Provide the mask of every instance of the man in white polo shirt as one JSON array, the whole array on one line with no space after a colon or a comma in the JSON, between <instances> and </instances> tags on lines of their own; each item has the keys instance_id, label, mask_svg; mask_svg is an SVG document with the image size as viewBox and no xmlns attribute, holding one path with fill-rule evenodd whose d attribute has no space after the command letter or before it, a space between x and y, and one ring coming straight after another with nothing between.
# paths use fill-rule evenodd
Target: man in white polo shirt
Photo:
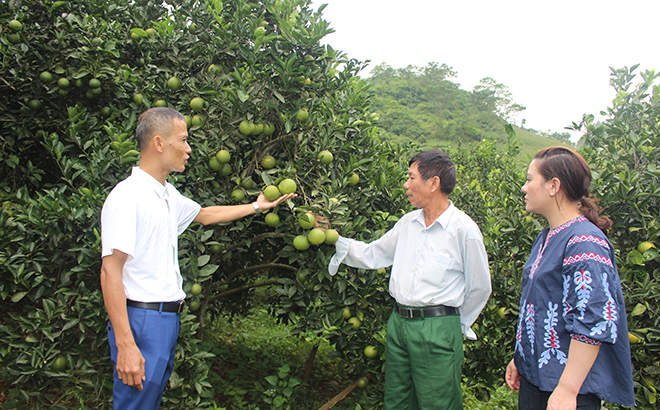
<instances>
[{"instance_id":1,"label":"man in white polo shirt","mask_svg":"<svg viewBox=\"0 0 660 410\"><path fill-rule=\"evenodd\" d=\"M191 149L187 141L188 134L184 116L171 108L153 108L144 112L139 119L136 132L141 155L140 166L133 168L131 176L118 184L107 197L101 213L102 235L102 255L101 282L105 305L110 319L108 334L112 360L115 364L113 400L114 408L124 410L145 410L158 409L165 388L172 371L179 328L179 314L185 294L182 289L182 277L179 270L177 237L193 222L208 224L228 222L278 205L296 194L284 195L274 201L267 201L262 193L253 204L203 207L180 194L166 179L170 173L184 171Z\"/></svg>"}]
</instances>

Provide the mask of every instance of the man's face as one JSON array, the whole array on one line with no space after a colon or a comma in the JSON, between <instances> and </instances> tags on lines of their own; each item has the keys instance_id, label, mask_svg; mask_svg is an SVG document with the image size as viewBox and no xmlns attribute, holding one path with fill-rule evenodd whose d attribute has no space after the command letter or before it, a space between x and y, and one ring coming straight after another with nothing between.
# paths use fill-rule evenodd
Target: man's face
<instances>
[{"instance_id":1,"label":"man's face","mask_svg":"<svg viewBox=\"0 0 660 410\"><path fill-rule=\"evenodd\" d=\"M432 199L432 190L433 178L431 178L424 180L419 172L417 163L413 163L409 170L408 179L404 185L408 199L413 206L417 208L424 208Z\"/></svg>"},{"instance_id":2,"label":"man's face","mask_svg":"<svg viewBox=\"0 0 660 410\"><path fill-rule=\"evenodd\" d=\"M163 136L164 144L163 154L164 156L164 162L170 171L174 171L183 172L187 163L191 149L187 141L188 133L185 121L179 120L174 120L172 127L169 133L169 135Z\"/></svg>"}]
</instances>

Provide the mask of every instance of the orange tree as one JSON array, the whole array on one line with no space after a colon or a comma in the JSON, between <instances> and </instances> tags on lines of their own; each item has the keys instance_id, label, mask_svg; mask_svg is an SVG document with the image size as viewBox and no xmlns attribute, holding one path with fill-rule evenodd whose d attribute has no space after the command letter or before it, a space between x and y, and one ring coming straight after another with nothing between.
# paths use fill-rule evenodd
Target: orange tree
<instances>
[{"instance_id":1,"label":"orange tree","mask_svg":"<svg viewBox=\"0 0 660 410\"><path fill-rule=\"evenodd\" d=\"M181 237L180 258L189 305L183 315L174 373L164 397L164 407L208 407L213 393L207 379L210 353L200 339L199 327L208 313L250 304L250 289L271 285L300 307L293 284L305 283L305 301L311 301L319 285L333 287L329 292L348 287L347 281L331 281L322 273L332 246L323 244L299 252L292 247L294 236L308 232L299 225L298 217L309 210L324 214L346 233L367 236L391 223L385 212L400 208L404 197L400 188L389 189L390 181L400 181L403 168L396 165L406 149L379 142L365 93L366 83L356 76L364 65L318 42L329 31L327 22L303 0L250 2L246 1L128 1L38 1L0 2L0 53L1 59L0 160L2 214L0 218L0 303L4 312L0 320L0 377L9 384L10 404L30 403L35 408L78 402L93 407L110 402L111 368L107 346L106 321L99 285L100 254L99 213L106 194L140 160L133 134L138 114L151 106L168 105L186 114L193 153L187 171L170 179L183 192L203 204L250 203L263 188L289 178L295 181L299 198L275 209L280 223L267 225L263 216L246 218L236 223L211 227L193 226ZM317 326L315 306L297 315L284 304L282 313L290 319ZM375 336L362 332L356 351ZM354 302L368 311L369 294ZM332 161L318 159L324 149L333 153ZM368 280L382 289L382 275ZM363 291L360 283L353 283L352 291ZM367 323L367 318L355 308L355 314ZM350 299L340 306L354 306Z\"/></svg>"},{"instance_id":2,"label":"orange tree","mask_svg":"<svg viewBox=\"0 0 660 410\"><path fill-rule=\"evenodd\" d=\"M635 73L637 66L612 69L610 82L616 92L612 105L607 110L607 119L602 122L595 122L593 116L585 116L582 123L573 125L585 132L582 142L582 149L594 170L594 183L596 196L600 197L603 213L613 219L613 225L610 229L609 237L617 251L617 264L619 268L626 304L634 370L637 405L645 409L656 408L660 393L660 260L658 254L660 222L660 129L658 121L660 114L660 95L658 85L658 75L653 71L639 72L640 80Z\"/></svg>"}]
</instances>

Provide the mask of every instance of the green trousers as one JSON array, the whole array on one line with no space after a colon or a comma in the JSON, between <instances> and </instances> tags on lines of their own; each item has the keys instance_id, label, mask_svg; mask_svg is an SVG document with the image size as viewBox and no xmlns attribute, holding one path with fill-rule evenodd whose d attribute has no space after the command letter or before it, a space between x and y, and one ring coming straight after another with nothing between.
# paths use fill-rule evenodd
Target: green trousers
<instances>
[{"instance_id":1,"label":"green trousers","mask_svg":"<svg viewBox=\"0 0 660 410\"><path fill-rule=\"evenodd\" d=\"M459 315L444 316L419 319L404 319L394 311L389 319L387 329L384 409L389 410L462 410L461 369L464 358Z\"/></svg>"}]
</instances>

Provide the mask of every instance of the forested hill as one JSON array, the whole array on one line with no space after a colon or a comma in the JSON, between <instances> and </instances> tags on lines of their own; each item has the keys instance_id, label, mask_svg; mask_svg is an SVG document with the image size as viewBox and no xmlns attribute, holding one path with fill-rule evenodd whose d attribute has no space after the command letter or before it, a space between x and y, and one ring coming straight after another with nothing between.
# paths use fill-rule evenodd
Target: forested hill
<instances>
[{"instance_id":1,"label":"forested hill","mask_svg":"<svg viewBox=\"0 0 660 410\"><path fill-rule=\"evenodd\" d=\"M372 109L380 115L380 125L388 139L396 141L413 141L426 146L454 145L460 142L467 143L481 140L485 138L503 141L505 137L504 125L518 113L524 110L524 106L514 103L508 87L490 78L485 78L471 91L462 90L453 80L457 73L444 64L430 63L425 67L409 66L398 70L382 63L374 68L369 79ZM540 133L529 129L534 134L544 134L539 141L533 141L534 148L539 145L548 146L559 142L551 138L561 139L564 144L570 136L568 133L558 134ZM525 133L528 140L530 135Z\"/></svg>"}]
</instances>

